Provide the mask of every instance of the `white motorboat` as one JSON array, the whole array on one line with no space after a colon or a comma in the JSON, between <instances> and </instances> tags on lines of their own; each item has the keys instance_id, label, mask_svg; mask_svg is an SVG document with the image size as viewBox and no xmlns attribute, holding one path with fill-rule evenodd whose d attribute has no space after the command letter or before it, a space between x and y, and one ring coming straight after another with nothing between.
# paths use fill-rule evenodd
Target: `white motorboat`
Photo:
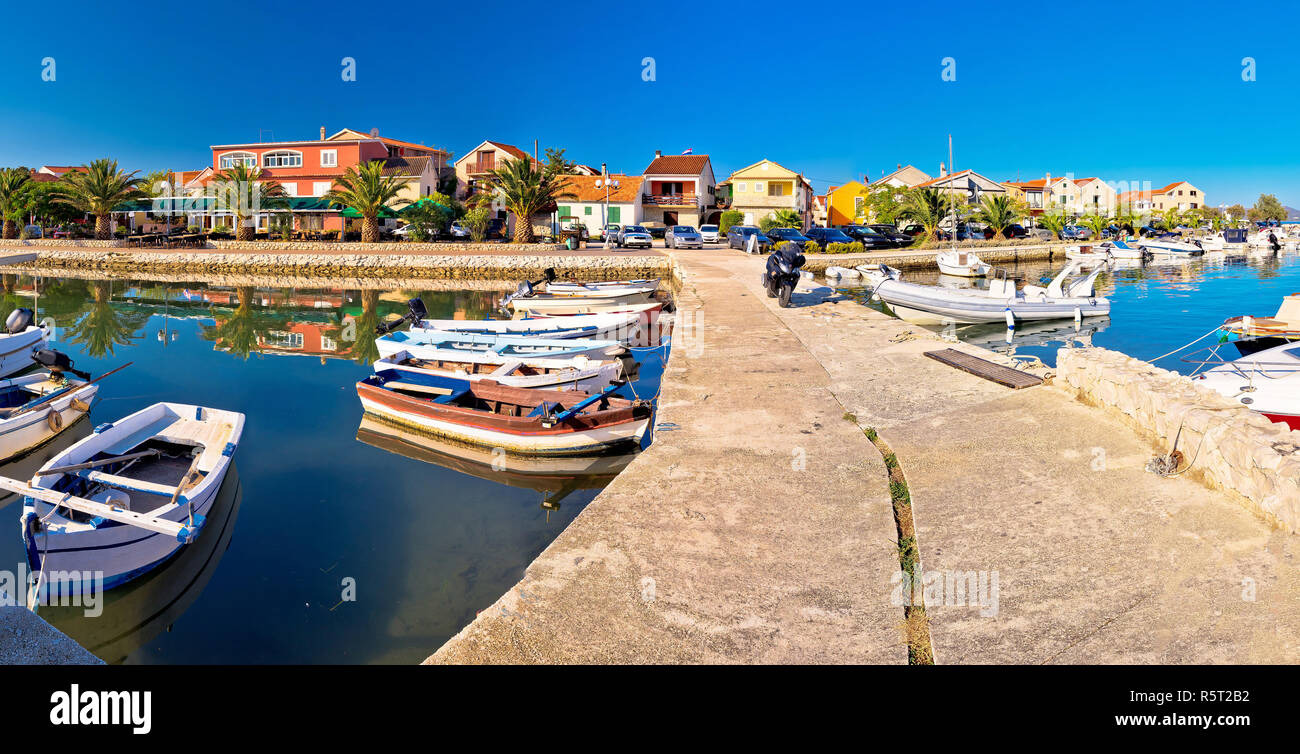
<instances>
[{"instance_id":1,"label":"white motorboat","mask_svg":"<svg viewBox=\"0 0 1300 754\"><path fill-rule=\"evenodd\" d=\"M1110 300L1096 295L1094 284L1098 275L1110 266L1104 263L1078 280L1068 282L1081 271L1082 265L1075 261L1070 263L1045 287L1027 285L1017 291L1015 281L1001 272L990 279L988 289L959 290L902 281L892 268L867 275L873 286L873 294L889 305L900 318L915 324L930 325L963 324L1003 321L1013 325L1016 321L1091 317L1109 315Z\"/></svg>"},{"instance_id":2,"label":"white motorboat","mask_svg":"<svg viewBox=\"0 0 1300 754\"><path fill-rule=\"evenodd\" d=\"M478 356L488 356L494 358L513 359L587 356L591 358L601 359L620 356L628 351L620 341L577 338L571 339L522 336L484 335L431 331L411 332L399 331L377 338L374 344L382 357L390 357L401 351L407 351L418 358L457 361L479 361Z\"/></svg>"},{"instance_id":3,"label":"white motorboat","mask_svg":"<svg viewBox=\"0 0 1300 754\"><path fill-rule=\"evenodd\" d=\"M861 273L869 279L883 279L889 277L896 279L901 279L902 273L897 269L883 264L874 263L868 264L857 265L854 269Z\"/></svg>"},{"instance_id":4,"label":"white motorboat","mask_svg":"<svg viewBox=\"0 0 1300 754\"><path fill-rule=\"evenodd\" d=\"M624 312L637 305L646 303L646 296L639 294L629 294L616 297L605 297L597 298L573 296L556 296L544 294L540 294L527 297L509 299L508 306L515 312L536 316L572 315Z\"/></svg>"},{"instance_id":5,"label":"white motorboat","mask_svg":"<svg viewBox=\"0 0 1300 754\"><path fill-rule=\"evenodd\" d=\"M1300 344L1287 343L1221 363L1195 377L1197 384L1207 387L1260 413L1273 421L1287 425L1291 430L1300 430Z\"/></svg>"},{"instance_id":6,"label":"white motorboat","mask_svg":"<svg viewBox=\"0 0 1300 754\"><path fill-rule=\"evenodd\" d=\"M408 351L403 350L375 362L373 367L376 372L391 370L473 381L490 380L509 387L540 388L555 390L580 390L588 392L597 392L623 377L623 361L614 359L594 359L584 356L565 358L507 359L499 363L457 359L427 359L414 356Z\"/></svg>"},{"instance_id":7,"label":"white motorboat","mask_svg":"<svg viewBox=\"0 0 1300 754\"><path fill-rule=\"evenodd\" d=\"M1151 257L1152 253L1140 247L1121 239L1117 239L1112 241L1108 240L1093 244L1086 244L1067 248L1067 259L1071 258L1070 249L1089 249L1092 250L1081 254L1076 258L1085 258L1092 253L1104 253L1114 260L1141 260Z\"/></svg>"},{"instance_id":8,"label":"white motorboat","mask_svg":"<svg viewBox=\"0 0 1300 754\"><path fill-rule=\"evenodd\" d=\"M1139 245L1157 256L1194 256L1204 254L1205 250L1202 246L1194 242L1190 243L1182 241L1178 236L1171 234L1166 234L1161 236L1142 240Z\"/></svg>"},{"instance_id":9,"label":"white motorboat","mask_svg":"<svg viewBox=\"0 0 1300 754\"><path fill-rule=\"evenodd\" d=\"M1066 260L1079 261L1087 265L1091 265L1103 263L1113 259L1108 249L1099 244L1095 245L1084 245L1070 246L1066 248L1065 254Z\"/></svg>"},{"instance_id":10,"label":"white motorboat","mask_svg":"<svg viewBox=\"0 0 1300 754\"><path fill-rule=\"evenodd\" d=\"M0 378L14 374L32 366L31 355L37 351L45 348L48 342L49 332L46 326L34 324L34 311L24 308L19 308L11 312L5 322L5 329L0 335Z\"/></svg>"},{"instance_id":11,"label":"white motorboat","mask_svg":"<svg viewBox=\"0 0 1300 754\"><path fill-rule=\"evenodd\" d=\"M824 273L825 277L830 278L841 279L845 278L854 279L860 277L859 271L853 268L847 268L839 266L828 266Z\"/></svg>"},{"instance_id":12,"label":"white motorboat","mask_svg":"<svg viewBox=\"0 0 1300 754\"><path fill-rule=\"evenodd\" d=\"M652 292L658 289L661 279L639 279L637 280L598 282L554 281L546 283L545 292L556 295L570 295L587 297L633 293L641 293Z\"/></svg>"},{"instance_id":13,"label":"white motorboat","mask_svg":"<svg viewBox=\"0 0 1300 754\"><path fill-rule=\"evenodd\" d=\"M975 253L955 250L939 252L936 256L937 265L942 273L960 277L985 277L993 267L982 261Z\"/></svg>"}]
</instances>

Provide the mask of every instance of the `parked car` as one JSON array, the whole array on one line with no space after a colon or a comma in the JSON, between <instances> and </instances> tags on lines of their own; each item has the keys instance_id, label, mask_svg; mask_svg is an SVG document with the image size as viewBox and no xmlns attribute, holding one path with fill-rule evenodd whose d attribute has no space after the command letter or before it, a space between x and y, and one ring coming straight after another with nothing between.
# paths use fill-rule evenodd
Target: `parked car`
<instances>
[{"instance_id":1,"label":"parked car","mask_svg":"<svg viewBox=\"0 0 1300 754\"><path fill-rule=\"evenodd\" d=\"M802 248L809 240L805 235L796 229L783 227L767 230L765 234L772 244L779 245L784 242L792 242L797 244Z\"/></svg>"},{"instance_id":2,"label":"parked car","mask_svg":"<svg viewBox=\"0 0 1300 754\"><path fill-rule=\"evenodd\" d=\"M901 245L911 244L910 237L905 244L901 244L879 233L868 225L843 225L838 228L854 240L863 244L866 251L896 248Z\"/></svg>"},{"instance_id":3,"label":"parked car","mask_svg":"<svg viewBox=\"0 0 1300 754\"><path fill-rule=\"evenodd\" d=\"M1018 224L1013 224L1003 229L1002 234L1003 238L1010 239L1018 239L1028 237L1030 231ZM987 240L993 239L996 234L992 227L985 227L983 231L983 237Z\"/></svg>"},{"instance_id":4,"label":"parked car","mask_svg":"<svg viewBox=\"0 0 1300 754\"><path fill-rule=\"evenodd\" d=\"M668 229L665 235L665 248L703 248L702 236L693 226L681 225L675 225Z\"/></svg>"},{"instance_id":5,"label":"parked car","mask_svg":"<svg viewBox=\"0 0 1300 754\"><path fill-rule=\"evenodd\" d=\"M664 238L667 231L667 226L666 226L655 223L642 226L645 231L650 234L652 238Z\"/></svg>"},{"instance_id":6,"label":"parked car","mask_svg":"<svg viewBox=\"0 0 1300 754\"><path fill-rule=\"evenodd\" d=\"M827 248L829 244L836 243L852 243L855 239L850 236L843 231L835 228L814 227L808 230L805 234L809 240L815 241L823 250Z\"/></svg>"},{"instance_id":7,"label":"parked car","mask_svg":"<svg viewBox=\"0 0 1300 754\"><path fill-rule=\"evenodd\" d=\"M27 238L43 238L43 230L40 226L32 224L24 226L24 232Z\"/></svg>"},{"instance_id":8,"label":"parked car","mask_svg":"<svg viewBox=\"0 0 1300 754\"><path fill-rule=\"evenodd\" d=\"M755 226L734 225L727 232L727 242L729 248L747 250L748 246L748 241L751 236L756 236L756 243L760 254L768 251L771 244L770 239Z\"/></svg>"},{"instance_id":9,"label":"parked car","mask_svg":"<svg viewBox=\"0 0 1300 754\"><path fill-rule=\"evenodd\" d=\"M607 239L616 240L624 225L612 223L604 226L601 231L601 240Z\"/></svg>"},{"instance_id":10,"label":"parked car","mask_svg":"<svg viewBox=\"0 0 1300 754\"><path fill-rule=\"evenodd\" d=\"M898 226L891 224L872 224L868 226L881 235L893 241L900 246L910 245L913 239L912 236L899 230Z\"/></svg>"},{"instance_id":11,"label":"parked car","mask_svg":"<svg viewBox=\"0 0 1300 754\"><path fill-rule=\"evenodd\" d=\"M1036 227L1027 230L1027 237L1032 237L1038 240L1047 241L1055 240L1055 234L1051 231L1045 228Z\"/></svg>"},{"instance_id":12,"label":"parked car","mask_svg":"<svg viewBox=\"0 0 1300 754\"><path fill-rule=\"evenodd\" d=\"M617 246L621 248L626 247L634 247L651 248L652 242L652 236L643 226L635 225L627 225L622 228L617 239Z\"/></svg>"},{"instance_id":13,"label":"parked car","mask_svg":"<svg viewBox=\"0 0 1300 754\"><path fill-rule=\"evenodd\" d=\"M719 226L710 224L708 225L701 225L700 232L703 242L708 243L717 243L720 241L719 232Z\"/></svg>"},{"instance_id":14,"label":"parked car","mask_svg":"<svg viewBox=\"0 0 1300 754\"><path fill-rule=\"evenodd\" d=\"M469 238L471 235L469 228L464 225L459 221L455 221L451 223L448 231L450 236L454 238Z\"/></svg>"},{"instance_id":15,"label":"parked car","mask_svg":"<svg viewBox=\"0 0 1300 754\"><path fill-rule=\"evenodd\" d=\"M1139 233L1141 237L1153 237L1165 234L1167 232L1162 228L1157 228L1149 225L1145 225L1140 228Z\"/></svg>"},{"instance_id":16,"label":"parked car","mask_svg":"<svg viewBox=\"0 0 1300 754\"><path fill-rule=\"evenodd\" d=\"M1075 225L1066 225L1061 232L1061 238L1065 240L1085 240L1090 238L1092 233L1089 229Z\"/></svg>"}]
</instances>

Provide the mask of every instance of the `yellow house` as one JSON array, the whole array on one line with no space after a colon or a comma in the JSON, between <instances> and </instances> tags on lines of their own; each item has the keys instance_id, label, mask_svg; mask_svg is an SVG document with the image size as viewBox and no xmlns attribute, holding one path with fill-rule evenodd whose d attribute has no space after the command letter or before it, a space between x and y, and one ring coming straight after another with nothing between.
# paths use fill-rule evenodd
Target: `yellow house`
<instances>
[{"instance_id":1,"label":"yellow house","mask_svg":"<svg viewBox=\"0 0 1300 754\"><path fill-rule=\"evenodd\" d=\"M732 187L732 208L745 214L744 224L756 225L764 218L780 210L794 210L802 220L802 229L806 229L811 221L813 202L812 187L805 177L770 160L764 160L732 173L728 180Z\"/></svg>"},{"instance_id":2,"label":"yellow house","mask_svg":"<svg viewBox=\"0 0 1300 754\"><path fill-rule=\"evenodd\" d=\"M828 205L827 216L827 226L831 227L852 224L865 220L866 204L868 190L865 185L857 181L850 181L844 185L830 188L826 196Z\"/></svg>"}]
</instances>

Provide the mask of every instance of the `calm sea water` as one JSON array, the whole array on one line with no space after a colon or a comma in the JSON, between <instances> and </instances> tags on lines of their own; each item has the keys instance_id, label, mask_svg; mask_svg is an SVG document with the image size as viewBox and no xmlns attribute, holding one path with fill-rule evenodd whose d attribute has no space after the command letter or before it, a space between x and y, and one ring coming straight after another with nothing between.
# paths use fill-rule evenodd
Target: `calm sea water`
<instances>
[{"instance_id":1,"label":"calm sea water","mask_svg":"<svg viewBox=\"0 0 1300 754\"><path fill-rule=\"evenodd\" d=\"M1209 254L1191 261L1152 260L1142 264L1131 262L1098 278L1098 293L1111 299L1112 309L1109 318L1087 318L1077 330L1072 321L1021 324L1008 344L1005 324L928 328L947 338L970 342L1004 353L1036 357L1053 366L1058 348L1090 344L1115 350L1143 360L1157 358L1209 332L1230 317L1246 314L1273 316L1285 295L1300 292L1300 254L1285 250L1278 255L1246 254ZM1064 261L1053 263L1034 263L1003 267L1028 282L1048 280L1064 266ZM904 272L904 280L958 287L986 285L933 272ZM1183 353L1159 360L1157 366L1185 373L1196 370L1199 365L1179 360ZM846 292L866 302L866 289L847 287ZM1187 351L1215 345L1218 336L1211 336ZM1219 351L1229 359L1237 355L1234 347ZM867 305L880 309L883 305L876 301Z\"/></svg>"},{"instance_id":2,"label":"calm sea water","mask_svg":"<svg viewBox=\"0 0 1300 754\"><path fill-rule=\"evenodd\" d=\"M601 460L588 474L552 473L541 476L494 472L480 457L364 421L354 385L371 371L374 323L389 313L402 314L407 298L422 296L433 318L483 318L514 282L491 290L371 290L243 286L5 275L1 318L18 306L33 308L58 326L54 347L71 355L77 368L99 374L130 361L133 365L101 383L100 400L85 419L45 447L0 468L5 475L25 479L52 454L90 432L91 425L114 420L161 400L194 403L243 412L248 417L236 461L202 538L154 574L110 592L102 617L86 618L79 609L43 608L40 614L107 661L134 663L416 663L426 657L519 579L524 569L631 458ZM0 499L0 567L13 572L24 559L17 524L21 505L13 495ZM667 351L665 346L638 348L639 376L622 394L656 395ZM346 584L355 584L355 601L342 600Z\"/></svg>"}]
</instances>

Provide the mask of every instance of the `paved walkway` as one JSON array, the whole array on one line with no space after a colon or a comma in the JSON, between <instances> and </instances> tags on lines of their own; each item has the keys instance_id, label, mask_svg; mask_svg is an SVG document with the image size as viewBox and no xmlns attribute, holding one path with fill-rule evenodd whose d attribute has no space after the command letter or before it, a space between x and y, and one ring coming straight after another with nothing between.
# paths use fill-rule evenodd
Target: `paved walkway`
<instances>
[{"instance_id":1,"label":"paved walkway","mask_svg":"<svg viewBox=\"0 0 1300 754\"><path fill-rule=\"evenodd\" d=\"M1162 479L1142 470L1155 451L1123 425L1050 385L1013 392L922 357L924 350L951 345L927 338L896 341L903 332L922 332L828 290L796 293L794 309L780 310L758 287L762 260L729 251L677 253L687 283L679 298L684 321L701 316L703 348L674 348L658 421L677 424L613 482L528 569L523 581L429 659L434 662L904 662L900 608L889 599L897 566L894 528L880 455L845 414L878 431L896 453L910 486L924 574L983 575L986 595L996 574L997 593L983 608L955 598L951 578L930 592L928 604L936 660L941 663L1145 663L1296 662L1300 657L1300 539L1271 529L1228 498L1183 478ZM790 468L797 457L806 458L806 472Z\"/></svg>"}]
</instances>

